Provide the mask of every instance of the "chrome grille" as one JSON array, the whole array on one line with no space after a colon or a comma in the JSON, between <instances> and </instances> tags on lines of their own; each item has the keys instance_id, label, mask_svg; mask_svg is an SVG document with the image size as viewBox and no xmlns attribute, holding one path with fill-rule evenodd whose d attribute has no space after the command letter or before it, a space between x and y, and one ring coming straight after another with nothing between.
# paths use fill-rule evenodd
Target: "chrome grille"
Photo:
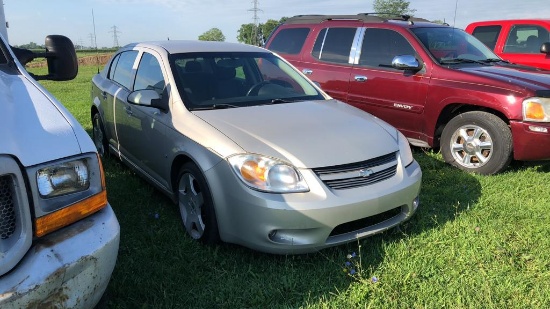
<instances>
[{"instance_id":1,"label":"chrome grille","mask_svg":"<svg viewBox=\"0 0 550 309\"><path fill-rule=\"evenodd\" d=\"M6 239L10 237L15 231L16 227L16 216L14 202L13 182L10 176L6 175L0 177L0 239Z\"/></svg>"},{"instance_id":2,"label":"chrome grille","mask_svg":"<svg viewBox=\"0 0 550 309\"><path fill-rule=\"evenodd\" d=\"M394 176L397 170L397 152L392 153L365 161L355 163L336 166L317 168L312 169L326 185L333 189L348 189L370 185L385 180Z\"/></svg>"}]
</instances>

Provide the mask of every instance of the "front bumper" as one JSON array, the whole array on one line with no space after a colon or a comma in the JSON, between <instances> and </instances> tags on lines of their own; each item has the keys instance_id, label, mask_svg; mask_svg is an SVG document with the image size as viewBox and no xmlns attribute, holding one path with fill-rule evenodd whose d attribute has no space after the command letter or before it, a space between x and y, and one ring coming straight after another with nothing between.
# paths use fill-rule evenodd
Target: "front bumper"
<instances>
[{"instance_id":1,"label":"front bumper","mask_svg":"<svg viewBox=\"0 0 550 309\"><path fill-rule=\"evenodd\" d=\"M414 162L405 168L399 162L396 175L386 180L368 186L343 190L333 190L324 185L314 173L309 170L301 171L310 188L310 192L286 194L265 193L250 189L238 180L225 161L205 173L212 193L220 235L222 241L240 244L259 251L280 254L293 254L313 252L324 248L357 240L381 232L397 225L411 217L417 208L422 174L418 162ZM370 225L360 220L383 214L387 215Z\"/></svg>"},{"instance_id":2,"label":"front bumper","mask_svg":"<svg viewBox=\"0 0 550 309\"><path fill-rule=\"evenodd\" d=\"M92 308L98 303L108 284L117 259L120 235L120 226L110 205L91 216L37 240L30 249L19 264L11 271L0 278L0 308L88 308Z\"/></svg>"},{"instance_id":3,"label":"front bumper","mask_svg":"<svg viewBox=\"0 0 550 309\"><path fill-rule=\"evenodd\" d=\"M511 130L512 132L513 142L514 160L529 161L550 160L550 124L546 123L541 123L514 121L510 121ZM548 132L539 132L545 130Z\"/></svg>"}]
</instances>

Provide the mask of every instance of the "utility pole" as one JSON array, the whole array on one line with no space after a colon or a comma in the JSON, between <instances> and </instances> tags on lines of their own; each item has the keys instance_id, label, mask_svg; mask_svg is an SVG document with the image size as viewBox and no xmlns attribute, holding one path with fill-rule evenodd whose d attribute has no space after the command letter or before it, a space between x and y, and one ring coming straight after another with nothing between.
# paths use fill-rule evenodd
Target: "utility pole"
<instances>
[{"instance_id":1,"label":"utility pole","mask_svg":"<svg viewBox=\"0 0 550 309\"><path fill-rule=\"evenodd\" d=\"M89 33L88 37L90 38L90 48L94 48L95 46L94 41L95 43L95 35L93 33Z\"/></svg>"},{"instance_id":2,"label":"utility pole","mask_svg":"<svg viewBox=\"0 0 550 309\"><path fill-rule=\"evenodd\" d=\"M253 13L254 26L252 30L252 44L258 46L258 37L259 19L258 12L260 12L263 10L259 9L259 2L258 0L254 0L252 1L253 5L253 8L248 10L248 11L252 11Z\"/></svg>"},{"instance_id":3,"label":"utility pole","mask_svg":"<svg viewBox=\"0 0 550 309\"><path fill-rule=\"evenodd\" d=\"M120 33L122 32L118 31L116 25L112 27L111 26L112 31L108 31L113 34L113 47L119 47L118 36L119 32Z\"/></svg>"}]
</instances>

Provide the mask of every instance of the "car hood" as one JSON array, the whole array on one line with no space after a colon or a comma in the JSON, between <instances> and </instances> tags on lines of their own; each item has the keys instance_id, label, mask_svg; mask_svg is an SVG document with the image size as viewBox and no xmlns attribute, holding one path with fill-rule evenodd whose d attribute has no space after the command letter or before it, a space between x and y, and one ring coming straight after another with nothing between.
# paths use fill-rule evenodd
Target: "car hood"
<instances>
[{"instance_id":1,"label":"car hood","mask_svg":"<svg viewBox=\"0 0 550 309\"><path fill-rule=\"evenodd\" d=\"M74 127L75 122L67 111L50 96L44 89L25 74L10 74L0 70L0 130L1 134L0 147L0 154L15 155L24 166L29 166L81 153L81 147L77 136L83 132L75 132Z\"/></svg>"},{"instance_id":2,"label":"car hood","mask_svg":"<svg viewBox=\"0 0 550 309\"><path fill-rule=\"evenodd\" d=\"M286 160L299 168L308 168L338 165L362 161L390 153L398 150L396 129L390 126L373 116L349 105L335 100L327 101L311 101L271 105L266 105L219 110L199 111L193 113L224 134L246 151Z\"/></svg>"},{"instance_id":3,"label":"car hood","mask_svg":"<svg viewBox=\"0 0 550 309\"><path fill-rule=\"evenodd\" d=\"M459 70L483 77L499 80L506 83L532 90L546 90L550 85L550 71L536 69L534 68L516 65L508 64L506 65L501 65L481 66L460 68L462 69Z\"/></svg>"}]
</instances>

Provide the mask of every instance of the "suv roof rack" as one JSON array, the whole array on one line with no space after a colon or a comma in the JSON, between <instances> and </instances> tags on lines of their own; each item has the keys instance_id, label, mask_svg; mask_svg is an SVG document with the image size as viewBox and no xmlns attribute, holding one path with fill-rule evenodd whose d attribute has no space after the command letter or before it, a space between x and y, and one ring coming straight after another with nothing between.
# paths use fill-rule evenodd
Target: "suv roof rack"
<instances>
[{"instance_id":1,"label":"suv roof rack","mask_svg":"<svg viewBox=\"0 0 550 309\"><path fill-rule=\"evenodd\" d=\"M391 13L361 13L354 15L318 15L314 14L310 15L297 15L292 17L288 19L283 23L288 24L296 24L315 23L319 23L324 22L330 20L354 20L366 22L386 22L390 20L394 20L407 21L411 23L416 21L423 22L429 22L431 21L422 18L418 18L407 15L399 15ZM395 16L390 18L378 16L376 15Z\"/></svg>"}]
</instances>

